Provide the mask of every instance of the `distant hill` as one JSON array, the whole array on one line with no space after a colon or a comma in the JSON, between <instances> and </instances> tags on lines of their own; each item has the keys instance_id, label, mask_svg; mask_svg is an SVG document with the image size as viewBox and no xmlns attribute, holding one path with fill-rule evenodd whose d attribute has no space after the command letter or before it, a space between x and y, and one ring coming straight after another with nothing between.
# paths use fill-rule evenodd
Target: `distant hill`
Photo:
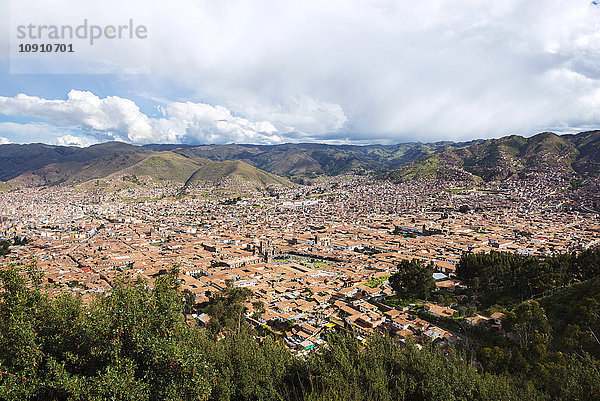
<instances>
[{"instance_id":1,"label":"distant hill","mask_svg":"<svg viewBox=\"0 0 600 401\"><path fill-rule=\"evenodd\" d=\"M6 181L15 177L23 173L41 168L49 164L65 161L80 149L76 147L55 146L37 143L24 145L12 144L0 145L0 180Z\"/></svg>"},{"instance_id":2,"label":"distant hill","mask_svg":"<svg viewBox=\"0 0 600 401\"><path fill-rule=\"evenodd\" d=\"M121 142L109 142L101 144L93 145L85 148L57 146L41 144L15 145L14 144L0 145L0 180L5 181L12 180L14 184L31 186L42 185L54 185L66 182L78 182L94 178L100 178L135 164L143 159L144 155L151 153L151 151L140 147Z\"/></svg>"},{"instance_id":3,"label":"distant hill","mask_svg":"<svg viewBox=\"0 0 600 401\"><path fill-rule=\"evenodd\" d=\"M238 180L246 184L257 187L267 187L273 185L280 185L287 186L292 184L286 179L266 172L241 161L227 161L213 162L211 161L204 164L197 169L189 178L184 185L187 187L193 186L196 184L204 182L212 182L214 183L229 179L232 180Z\"/></svg>"},{"instance_id":4,"label":"distant hill","mask_svg":"<svg viewBox=\"0 0 600 401\"><path fill-rule=\"evenodd\" d=\"M192 155L216 161L233 160L240 160L274 174L285 176L337 175L347 173L356 173L361 174L385 171L395 167L404 165L431 153L451 148L459 148L466 145L461 143L443 142L431 143L433 144L410 143L391 145L370 145L366 146L346 145L331 145L312 143L269 145L207 145L175 150L173 151L187 155Z\"/></svg>"},{"instance_id":5,"label":"distant hill","mask_svg":"<svg viewBox=\"0 0 600 401\"><path fill-rule=\"evenodd\" d=\"M387 178L397 182L418 178L457 179L476 182L487 181L500 181L512 177L523 177L529 174L539 172L549 172L566 177L578 177L583 178L599 176L600 170L600 130L572 135L559 136L553 133L541 133L529 138L513 135L500 138L487 140L457 149L449 149L424 156L418 160L383 174L381 178Z\"/></svg>"},{"instance_id":6,"label":"distant hill","mask_svg":"<svg viewBox=\"0 0 600 401\"><path fill-rule=\"evenodd\" d=\"M29 156L21 146L17 155L23 160L16 171L3 171L4 176L8 178L17 173L22 172L3 185L8 188L17 188L23 186L37 186L81 183L101 179L124 183L111 186L116 189L126 186L141 185L149 180L155 182L170 182L188 186L204 181L216 182L231 179L253 187L265 187L271 185L291 185L288 180L266 172L240 161L229 161L215 162L198 156L192 152L185 152L185 148L176 148L180 153L165 150L173 147L165 146L143 147L117 142L109 142L84 148L54 147L47 145L31 145L33 152ZM31 170L23 172L24 166L33 166ZM10 165L7 156L4 160L5 165ZM56 155L61 153L65 156L61 158Z\"/></svg>"},{"instance_id":7,"label":"distant hill","mask_svg":"<svg viewBox=\"0 0 600 401\"><path fill-rule=\"evenodd\" d=\"M34 186L67 184L71 184L83 182L94 179L104 178L134 165L144 159L144 155L136 154L132 155L128 154L122 155L115 154L99 157L83 162L70 161L66 162L49 164L39 169L28 171L8 181L14 186Z\"/></svg>"},{"instance_id":8,"label":"distant hill","mask_svg":"<svg viewBox=\"0 0 600 401\"><path fill-rule=\"evenodd\" d=\"M142 177L155 181L169 181L189 184L201 180L225 179L228 174L256 182L289 182L282 177L352 174L375 174L384 179L403 181L421 178L456 179L478 182L507 179L541 171L577 178L597 177L600 172L600 130L570 135L544 133L528 138L514 135L501 138L466 142L407 143L394 145L330 145L311 143L271 145L252 145L238 144L193 146L189 145L163 144L137 146L120 142L108 142L84 148L40 144L18 145L0 145L0 182L9 182L4 188L79 183L95 179L111 179L123 176ZM260 174L250 168L260 169ZM222 163L235 161L246 163Z\"/></svg>"},{"instance_id":9,"label":"distant hill","mask_svg":"<svg viewBox=\"0 0 600 401\"><path fill-rule=\"evenodd\" d=\"M137 146L120 142L108 142L84 148L40 144L18 145L0 145L0 181L11 181L15 186L57 185L63 183L75 183L122 174L137 175L136 171L160 180L187 181L183 177L198 165L208 161L231 161L238 160L276 175L291 177L296 176L335 175L349 173L367 174L378 173L409 163L429 154L443 150L459 148L467 145L444 142L430 144L412 143L393 145L371 145L367 146L314 144L250 145L205 145L199 146L168 144Z\"/></svg>"},{"instance_id":10,"label":"distant hill","mask_svg":"<svg viewBox=\"0 0 600 401\"><path fill-rule=\"evenodd\" d=\"M109 178L113 176L147 177L157 181L168 181L184 183L205 163L210 161L197 158L191 159L178 154L167 151L162 151L149 154L137 163L112 174Z\"/></svg>"}]
</instances>

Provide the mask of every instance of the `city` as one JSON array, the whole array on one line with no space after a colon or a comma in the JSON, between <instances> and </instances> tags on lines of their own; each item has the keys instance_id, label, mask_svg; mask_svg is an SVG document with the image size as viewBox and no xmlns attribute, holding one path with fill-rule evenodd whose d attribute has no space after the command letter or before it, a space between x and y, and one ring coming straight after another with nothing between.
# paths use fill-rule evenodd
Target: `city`
<instances>
[{"instance_id":1,"label":"city","mask_svg":"<svg viewBox=\"0 0 600 401\"><path fill-rule=\"evenodd\" d=\"M542 256L590 249L600 244L600 214L577 209L577 192L567 191L568 184L538 177L533 181L495 183L477 188L462 188L468 183L425 180L396 184L359 176L321 178L313 186L272 187L267 191L252 190L242 194L243 188L232 182L199 185L183 193L178 185L162 185L133 192L129 189L107 194L77 186L66 188L32 188L0 194L0 232L4 238L28 238L26 245L13 246L2 262L5 266L14 261L33 263L44 272L43 289L54 296L65 291L80 295L87 303L97 294L110 291L118 277L134 281L140 276L151 282L177 265L182 289L191 293L198 308L187 316L204 326L211 317L200 311L210 298L231 286L251 289L253 295L246 303L246 318L255 326L264 326L283 338L291 349L305 351L325 341L321 333L336 329L353 331L362 339L374 333L389 333L402 342L408 335L418 339L425 337L444 346L462 342L463 336L435 325L436 317L461 317L470 325L492 325L501 331L501 312L486 315L476 308L467 315L460 314L457 298L440 296L430 302L396 308L385 301L394 295L387 279L396 272L400 261L414 259L433 264L437 294L451 294L465 286L455 275L462 254L496 251ZM473 299L458 296L462 305L477 306ZM422 308L431 316L425 321L415 311Z\"/></svg>"},{"instance_id":2,"label":"city","mask_svg":"<svg viewBox=\"0 0 600 401\"><path fill-rule=\"evenodd\" d=\"M600 401L600 1L344 0L258 1L0 0L0 177L0 401L472 401Z\"/></svg>"}]
</instances>

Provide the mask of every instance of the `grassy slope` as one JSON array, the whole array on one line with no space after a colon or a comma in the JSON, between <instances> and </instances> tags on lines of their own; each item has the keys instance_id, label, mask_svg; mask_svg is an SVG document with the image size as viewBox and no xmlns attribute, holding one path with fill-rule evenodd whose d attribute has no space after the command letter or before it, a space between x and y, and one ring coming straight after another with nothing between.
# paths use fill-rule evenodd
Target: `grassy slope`
<instances>
[{"instance_id":1,"label":"grassy slope","mask_svg":"<svg viewBox=\"0 0 600 401\"><path fill-rule=\"evenodd\" d=\"M94 179L104 178L112 174L134 165L143 159L145 155L139 154L129 154L124 155L113 155L99 158L84 162L73 162L50 164L40 169L24 173L9 181L15 186L57 185L63 183L79 183Z\"/></svg>"},{"instance_id":2,"label":"grassy slope","mask_svg":"<svg viewBox=\"0 0 600 401\"><path fill-rule=\"evenodd\" d=\"M263 187L271 185L290 185L289 181L285 179L261 170L241 161L223 161L219 162L208 162L199 167L186 182L186 187L202 181L209 182L216 182L228 178L238 178L250 184L257 184Z\"/></svg>"},{"instance_id":3,"label":"grassy slope","mask_svg":"<svg viewBox=\"0 0 600 401\"><path fill-rule=\"evenodd\" d=\"M550 323L553 328L553 345L558 349L569 348L568 338L574 334L573 326L568 326L575 324L584 332L584 335L590 335L589 329L593 330L596 335L600 335L600 321L597 317L594 320L592 314L595 309L596 317L598 313L597 305L600 301L600 277L572 285L540 300L540 304L545 310ZM600 355L600 344L596 343L590 336L590 340L584 347L586 351L591 352L596 356ZM595 320L595 324L587 325L591 322ZM592 319L588 319L591 315Z\"/></svg>"},{"instance_id":4,"label":"grassy slope","mask_svg":"<svg viewBox=\"0 0 600 401\"><path fill-rule=\"evenodd\" d=\"M122 170L117 173L119 175L129 175L139 177L148 177L156 181L168 181L185 183L200 166L208 161L199 158L191 159L169 151L164 151L151 154L139 162L132 166Z\"/></svg>"},{"instance_id":5,"label":"grassy slope","mask_svg":"<svg viewBox=\"0 0 600 401\"><path fill-rule=\"evenodd\" d=\"M398 181L425 178L454 179L458 177L476 182L481 181L502 180L521 172L550 171L565 174L574 174L574 166L580 153L576 145L570 141L568 137L562 137L552 133L543 133L529 138L514 135L501 138L488 140L460 149L451 149L428 155L410 164L391 171L387 174L388 178Z\"/></svg>"},{"instance_id":6,"label":"grassy slope","mask_svg":"<svg viewBox=\"0 0 600 401\"><path fill-rule=\"evenodd\" d=\"M0 145L0 180L9 181L13 187L77 183L106 177L128 169L127 174L149 176L159 180L186 181L194 171L195 163L201 164L200 159L216 161L239 160L274 174L285 176L356 173L385 173L381 176L399 181L421 178L458 179L475 182L483 180L502 180L517 174L539 171L551 171L563 174L579 174L584 177L600 175L600 130L572 135L559 136L544 132L528 139L514 135L498 139L480 140L464 143L441 142L428 144L412 143L393 145L372 145L368 146L309 144L255 145L228 145L186 146L155 146L156 150L118 142L105 143L82 149L39 144L23 145Z\"/></svg>"}]
</instances>

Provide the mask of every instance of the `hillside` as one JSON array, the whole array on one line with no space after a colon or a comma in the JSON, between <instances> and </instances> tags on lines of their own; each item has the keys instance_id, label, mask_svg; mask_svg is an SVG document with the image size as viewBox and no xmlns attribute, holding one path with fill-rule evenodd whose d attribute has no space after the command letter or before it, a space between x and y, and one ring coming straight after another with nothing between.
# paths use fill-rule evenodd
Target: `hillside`
<instances>
[{"instance_id":1,"label":"hillside","mask_svg":"<svg viewBox=\"0 0 600 401\"><path fill-rule=\"evenodd\" d=\"M78 162L72 161L60 163L52 163L38 169L26 172L8 181L13 187L26 186L58 185L63 183L70 184L84 182L90 180L103 178L135 165L145 158L139 154L126 154L124 155L115 154L101 157L82 162Z\"/></svg>"},{"instance_id":2,"label":"hillside","mask_svg":"<svg viewBox=\"0 0 600 401\"><path fill-rule=\"evenodd\" d=\"M200 166L209 161L197 158L195 159L187 158L181 155L166 151L152 153L134 165L118 171L107 178L112 178L116 176L146 177L156 181L167 181L185 183L190 177Z\"/></svg>"},{"instance_id":3,"label":"hillside","mask_svg":"<svg viewBox=\"0 0 600 401\"><path fill-rule=\"evenodd\" d=\"M376 172L382 172L411 162L431 153L450 148L460 148L465 144L446 142L439 142L431 144L411 143L392 145L370 145L366 146L346 145L330 145L311 143L271 145L207 145L178 149L173 151L185 155L206 158L214 161L235 160L240 160L271 173L284 176L338 175L348 173L366 174Z\"/></svg>"},{"instance_id":4,"label":"hillside","mask_svg":"<svg viewBox=\"0 0 600 401\"><path fill-rule=\"evenodd\" d=\"M94 179L121 176L144 176L154 181L171 181L185 183L202 166L196 177L220 177L232 168L230 164L206 164L210 162L239 161L268 173L286 177L351 174L378 174L380 178L402 181L423 178L469 181L475 183L520 178L534 174L551 172L556 175L570 179L597 177L600 171L600 130L572 135L558 135L551 133L542 133L529 138L513 135L501 138L466 142L407 143L392 145L329 145L312 143L269 145L249 145L239 144L194 146L190 145L164 144L137 146L120 142L109 142L82 148L40 144L18 145L0 145L0 181L8 182L11 188L23 186L58 185L64 183L79 183ZM237 173L242 177L247 177L258 182L276 182L281 179L263 175ZM209 173L209 168L218 169L213 173ZM249 167L239 168L245 172Z\"/></svg>"},{"instance_id":5,"label":"hillside","mask_svg":"<svg viewBox=\"0 0 600 401\"><path fill-rule=\"evenodd\" d=\"M561 355L529 374L488 372L468 361L466 350L449 352L434 345L414 346L411 341L401 347L389 336L372 335L365 338L330 331L322 334L328 341L328 346L319 346L319 351L300 356L293 354L273 335L261 327L256 328L237 316L245 312L249 289L232 287L205 308L212 319L206 329L187 321L182 313L187 308L178 273L175 269L159 276L150 288L144 280L128 282L119 279L110 294L98 293L95 302L85 303L68 291L58 297L45 296L40 290L41 285L27 287L26 282L36 282L38 276L22 277L14 266L0 268L0 366L0 397L7 400L43 399L54 400L80 399L181 400L395 400L597 400L600 366L595 359Z\"/></svg>"},{"instance_id":6,"label":"hillside","mask_svg":"<svg viewBox=\"0 0 600 401\"><path fill-rule=\"evenodd\" d=\"M447 142L428 144L412 143L393 145L372 145L366 146L344 145L329 145L310 143L300 144L264 145L205 145L199 146L168 144L137 146L120 142L108 142L84 148L57 146L41 144L17 145L0 145L0 181L10 181L13 187L25 186L58 185L64 183L80 183L88 180L123 175L134 175L149 176L152 180L186 182L197 166L208 160L216 162L231 161L241 161L272 174L291 177L296 176L334 175L347 173L368 174L375 172L379 173L414 161L429 154L447 149L457 149L466 145Z\"/></svg>"},{"instance_id":7,"label":"hillside","mask_svg":"<svg viewBox=\"0 0 600 401\"><path fill-rule=\"evenodd\" d=\"M77 152L79 148L73 147L55 146L36 143L24 145L12 144L0 145L0 180L5 181L12 179L23 173L41 168L47 165L67 160L70 156Z\"/></svg>"},{"instance_id":8,"label":"hillside","mask_svg":"<svg viewBox=\"0 0 600 401\"><path fill-rule=\"evenodd\" d=\"M13 187L76 184L101 179L117 183L113 188L119 188L123 186L142 185L146 182L168 182L191 186L201 181L220 182L228 179L235 180L251 187L265 187L271 185L290 185L289 181L266 172L240 161L228 161L216 162L201 158L192 152L186 152L178 147L179 153L168 151L153 150L132 145L119 143L109 143L93 146L71 153L67 161L60 163L50 163L40 168L25 172L11 179L5 186Z\"/></svg>"},{"instance_id":9,"label":"hillside","mask_svg":"<svg viewBox=\"0 0 600 401\"><path fill-rule=\"evenodd\" d=\"M480 183L483 179L461 168L462 164L459 156L451 152L444 152L442 153L437 153L425 156L420 159L405 166L390 171L380 176L381 177L397 182L419 179L434 179L447 180L470 181L474 183Z\"/></svg>"},{"instance_id":10,"label":"hillside","mask_svg":"<svg viewBox=\"0 0 600 401\"><path fill-rule=\"evenodd\" d=\"M598 175L600 171L600 131L592 131L574 135L565 135L564 137L574 144L577 148L579 152L579 156L573 165L574 169L584 177Z\"/></svg>"},{"instance_id":11,"label":"hillside","mask_svg":"<svg viewBox=\"0 0 600 401\"><path fill-rule=\"evenodd\" d=\"M0 145L0 175L4 181L9 181L15 186L22 186L57 185L63 183L74 183L107 176L128 167L132 166L142 160L151 151L141 147L121 142L108 142L83 148L58 146L40 144L18 145Z\"/></svg>"},{"instance_id":12,"label":"hillside","mask_svg":"<svg viewBox=\"0 0 600 401\"><path fill-rule=\"evenodd\" d=\"M397 181L402 181L419 178L457 179L476 182L485 181L501 181L509 178L524 177L531 174L551 172L556 175L568 178L597 176L600 171L600 131L560 136L553 133L542 133L529 138L514 135L488 140L458 149L450 149L428 155L416 161L383 174L382 177Z\"/></svg>"},{"instance_id":13,"label":"hillside","mask_svg":"<svg viewBox=\"0 0 600 401\"><path fill-rule=\"evenodd\" d=\"M547 297L541 299L540 303L546 311L550 323L554 331L553 346L558 349L579 351L584 350L598 357L600 356L600 342L597 337L600 333L600 318L598 314L600 303L600 276L592 279L567 287Z\"/></svg>"},{"instance_id":14,"label":"hillside","mask_svg":"<svg viewBox=\"0 0 600 401\"><path fill-rule=\"evenodd\" d=\"M203 182L210 182L215 183L227 180L235 180L240 181L252 187L266 187L272 185L282 185L286 186L291 184L288 180L266 172L261 170L241 161L223 161L221 162L208 162L200 166L189 178L185 183L185 187L190 187Z\"/></svg>"}]
</instances>

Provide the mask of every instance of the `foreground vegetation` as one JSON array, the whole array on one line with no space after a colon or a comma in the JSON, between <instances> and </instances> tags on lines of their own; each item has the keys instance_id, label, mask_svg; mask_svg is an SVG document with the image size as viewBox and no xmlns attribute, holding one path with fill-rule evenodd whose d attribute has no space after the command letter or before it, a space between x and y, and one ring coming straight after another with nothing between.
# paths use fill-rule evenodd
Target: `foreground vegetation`
<instances>
[{"instance_id":1,"label":"foreground vegetation","mask_svg":"<svg viewBox=\"0 0 600 401\"><path fill-rule=\"evenodd\" d=\"M556 369L543 372L547 377L506 372L492 374L476 368L463 351L446 353L427 344L420 350L411 344L403 345L378 335L361 344L353 336L332 333L328 339L328 345L302 358L294 356L278 339L267 334L260 336L242 317L247 290L230 288L205 309L214 317L206 330L185 322L183 311L189 308L189 297L179 289L176 269L157 278L151 289L146 281L117 282L111 294L101 295L89 305L83 305L81 299L66 293L51 299L38 289L42 278L34 268L23 276L22 266L0 269L0 400L101 400L105 399L128 400L464 400L476 399L489 400L587 399L600 393L600 367L597 361L586 356L563 355ZM549 380L556 384L551 387L544 384Z\"/></svg>"},{"instance_id":2,"label":"foreground vegetation","mask_svg":"<svg viewBox=\"0 0 600 401\"><path fill-rule=\"evenodd\" d=\"M596 358L600 358L600 248L592 248L579 253L568 253L544 257L528 256L497 252L463 255L457 269L458 276L469 285L469 291L477 295L483 306L495 306L525 313L525 309L529 308L528 320L532 320L532 306L539 307L547 323L536 328L536 335L548 331L534 347L537 356L536 363L548 357L546 353L547 349L555 353L566 353L580 355L590 354ZM504 340L505 346L500 348L494 342L492 350L487 352L487 359L495 359L494 365L502 371L521 364L513 360L516 354L511 343ZM530 303L531 298L537 300L535 304ZM542 326L549 328L542 330Z\"/></svg>"},{"instance_id":3,"label":"foreground vegetation","mask_svg":"<svg viewBox=\"0 0 600 401\"><path fill-rule=\"evenodd\" d=\"M567 253L544 257L531 256L493 251L489 253L466 254L462 256L457 268L457 275L480 297L482 302L489 304L499 303L508 306L513 306L518 303L536 297L541 297L564 287L600 276L600 248L592 248L579 253Z\"/></svg>"}]
</instances>

